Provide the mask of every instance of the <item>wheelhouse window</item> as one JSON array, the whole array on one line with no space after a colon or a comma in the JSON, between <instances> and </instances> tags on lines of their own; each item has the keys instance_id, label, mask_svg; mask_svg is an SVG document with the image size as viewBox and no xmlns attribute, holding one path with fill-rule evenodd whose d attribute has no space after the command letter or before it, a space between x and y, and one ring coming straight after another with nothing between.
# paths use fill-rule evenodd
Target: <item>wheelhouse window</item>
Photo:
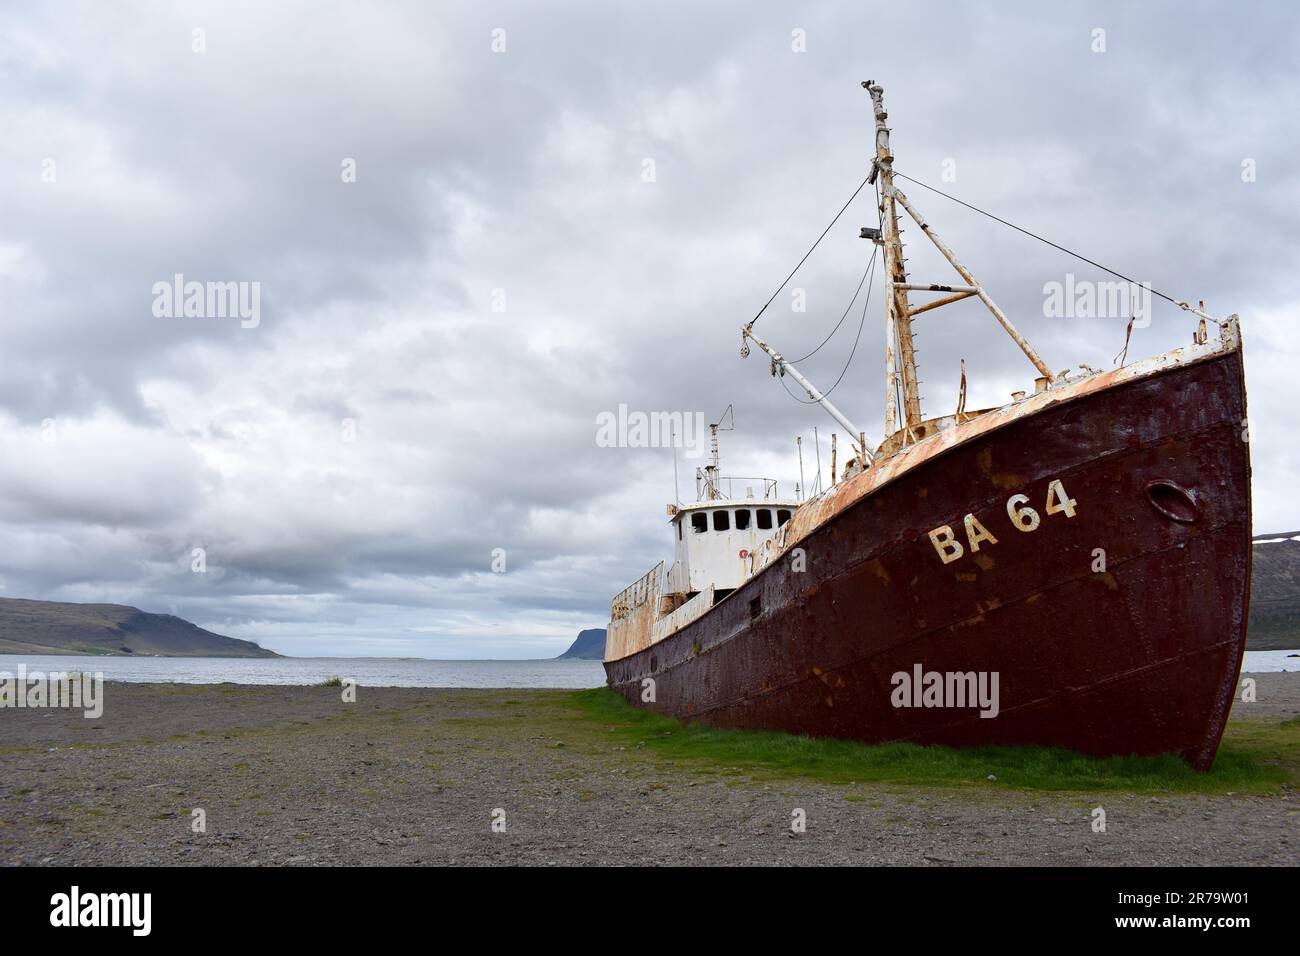
<instances>
[{"instance_id":1,"label":"wheelhouse window","mask_svg":"<svg viewBox=\"0 0 1300 956\"><path fill-rule=\"evenodd\" d=\"M703 533L708 531L708 516L706 512L693 512L691 516L692 527L694 533Z\"/></svg>"},{"instance_id":2,"label":"wheelhouse window","mask_svg":"<svg viewBox=\"0 0 1300 956\"><path fill-rule=\"evenodd\" d=\"M746 530L750 527L751 519L751 511L748 509L738 509L735 513L735 528L738 530Z\"/></svg>"},{"instance_id":3,"label":"wheelhouse window","mask_svg":"<svg viewBox=\"0 0 1300 956\"><path fill-rule=\"evenodd\" d=\"M791 511L787 509L780 509L777 513L778 526L782 526L790 520L791 515Z\"/></svg>"},{"instance_id":4,"label":"wheelhouse window","mask_svg":"<svg viewBox=\"0 0 1300 956\"><path fill-rule=\"evenodd\" d=\"M773 526L772 511L766 508L757 510L757 527L761 530L770 530Z\"/></svg>"},{"instance_id":5,"label":"wheelhouse window","mask_svg":"<svg viewBox=\"0 0 1300 956\"><path fill-rule=\"evenodd\" d=\"M713 512L714 526L714 530L719 532L729 530L730 526L730 513L726 510L718 510Z\"/></svg>"},{"instance_id":6,"label":"wheelhouse window","mask_svg":"<svg viewBox=\"0 0 1300 956\"><path fill-rule=\"evenodd\" d=\"M678 539L681 540L683 536L683 521L679 519L676 523L677 529Z\"/></svg>"}]
</instances>

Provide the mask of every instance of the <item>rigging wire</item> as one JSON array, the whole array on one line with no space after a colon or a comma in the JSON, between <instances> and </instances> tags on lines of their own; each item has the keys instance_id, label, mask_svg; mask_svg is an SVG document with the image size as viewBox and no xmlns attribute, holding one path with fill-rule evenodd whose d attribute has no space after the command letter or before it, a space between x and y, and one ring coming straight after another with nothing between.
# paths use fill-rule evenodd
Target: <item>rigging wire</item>
<instances>
[{"instance_id":1,"label":"rigging wire","mask_svg":"<svg viewBox=\"0 0 1300 956\"><path fill-rule=\"evenodd\" d=\"M797 272L857 196L861 190L870 180L872 176L868 175L857 188L806 253L795 267L749 323L750 327L757 321Z\"/></svg>"},{"instance_id":2,"label":"rigging wire","mask_svg":"<svg viewBox=\"0 0 1300 956\"><path fill-rule=\"evenodd\" d=\"M909 181L1024 234L1040 241L1054 248L1128 282L1133 285L1143 285L1135 280L1121 273L1010 222L934 187L904 174L895 169L893 175ZM1187 308L1186 303L1158 290L1151 288L1152 293L1182 308Z\"/></svg>"},{"instance_id":3,"label":"rigging wire","mask_svg":"<svg viewBox=\"0 0 1300 956\"><path fill-rule=\"evenodd\" d=\"M828 397L838 386L844 378L854 358L865 322L874 285L874 266L879 257L874 251L868 269L868 287L859 326L852 349L843 369L833 385L826 391L822 393L822 398ZM797 401L804 404L820 404L820 400L805 399L790 391L783 374L778 373L778 377L788 394Z\"/></svg>"},{"instance_id":4,"label":"rigging wire","mask_svg":"<svg viewBox=\"0 0 1300 956\"><path fill-rule=\"evenodd\" d=\"M851 311L866 281L868 273L874 265L875 255L873 250L873 255L868 261L858 285L850 302L846 307L840 319L831 331L816 348L800 358L787 360L793 364L801 363L814 355L831 340Z\"/></svg>"}]
</instances>

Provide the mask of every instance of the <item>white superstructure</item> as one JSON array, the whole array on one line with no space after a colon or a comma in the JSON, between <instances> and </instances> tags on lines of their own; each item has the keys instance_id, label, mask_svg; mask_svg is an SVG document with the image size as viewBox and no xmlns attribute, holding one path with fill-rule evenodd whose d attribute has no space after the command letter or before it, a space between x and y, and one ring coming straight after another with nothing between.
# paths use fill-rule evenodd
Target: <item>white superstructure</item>
<instances>
[{"instance_id":1,"label":"white superstructure","mask_svg":"<svg viewBox=\"0 0 1300 956\"><path fill-rule=\"evenodd\" d=\"M673 562L666 570L664 594L690 596L712 586L717 590L729 591L741 585L749 576L749 558L789 520L799 502L777 498L747 499L738 501L722 500L703 501L673 509L671 521L675 545Z\"/></svg>"},{"instance_id":2,"label":"white superstructure","mask_svg":"<svg viewBox=\"0 0 1300 956\"><path fill-rule=\"evenodd\" d=\"M656 643L702 615L753 575L757 557L775 541L800 505L798 497L781 497L776 480L761 478L725 478L720 475L716 424L711 426L712 462L696 472L697 501L692 504L669 504L667 509L674 542L674 555L668 566L663 561L613 599L606 643L606 660L617 659Z\"/></svg>"}]
</instances>

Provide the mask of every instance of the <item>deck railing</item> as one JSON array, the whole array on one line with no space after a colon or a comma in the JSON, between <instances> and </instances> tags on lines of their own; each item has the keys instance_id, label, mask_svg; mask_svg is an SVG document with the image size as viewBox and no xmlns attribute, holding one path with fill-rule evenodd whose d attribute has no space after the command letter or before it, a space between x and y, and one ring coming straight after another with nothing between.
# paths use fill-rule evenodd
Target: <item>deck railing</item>
<instances>
[{"instance_id":1,"label":"deck railing","mask_svg":"<svg viewBox=\"0 0 1300 956\"><path fill-rule=\"evenodd\" d=\"M611 621L621 620L638 608L652 602L657 602L663 591L664 562L660 561L656 566L614 598L611 605Z\"/></svg>"}]
</instances>

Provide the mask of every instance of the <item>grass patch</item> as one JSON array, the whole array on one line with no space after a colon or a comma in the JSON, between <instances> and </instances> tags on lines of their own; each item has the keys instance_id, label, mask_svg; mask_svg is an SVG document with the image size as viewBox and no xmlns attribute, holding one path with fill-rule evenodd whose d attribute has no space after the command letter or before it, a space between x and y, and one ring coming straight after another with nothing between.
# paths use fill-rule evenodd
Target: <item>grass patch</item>
<instances>
[{"instance_id":1,"label":"grass patch","mask_svg":"<svg viewBox=\"0 0 1300 956\"><path fill-rule=\"evenodd\" d=\"M316 685L318 687L343 687L343 679L339 676L335 675Z\"/></svg>"},{"instance_id":2,"label":"grass patch","mask_svg":"<svg viewBox=\"0 0 1300 956\"><path fill-rule=\"evenodd\" d=\"M953 786L1005 787L1032 790L1217 793L1230 792L1268 792L1300 779L1300 718L1282 721L1231 721L1211 772L1199 773L1174 756L1094 758L1056 747L985 747L958 749L902 743L876 745L771 732L720 729L701 724L690 724L635 708L610 689L600 688L571 693L568 704L586 717L605 725L610 736L626 745L650 749L665 757L729 768L743 768L753 776L803 776L834 783L873 782Z\"/></svg>"}]
</instances>

